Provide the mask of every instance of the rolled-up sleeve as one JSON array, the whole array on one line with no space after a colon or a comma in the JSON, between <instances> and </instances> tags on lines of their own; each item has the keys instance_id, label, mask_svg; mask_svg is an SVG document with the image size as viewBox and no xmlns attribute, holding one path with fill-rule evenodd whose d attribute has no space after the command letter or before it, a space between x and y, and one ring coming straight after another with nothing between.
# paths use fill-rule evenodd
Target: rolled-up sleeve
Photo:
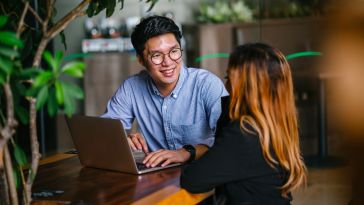
<instances>
[{"instance_id":1,"label":"rolled-up sleeve","mask_svg":"<svg viewBox=\"0 0 364 205\"><path fill-rule=\"evenodd\" d=\"M132 89L130 82L127 79L117 90L113 97L108 101L106 110L104 114L100 116L106 118L116 119L120 120L123 124L125 129L131 129L133 120L134 120L134 116L132 108L132 103L130 102Z\"/></svg>"}]
</instances>

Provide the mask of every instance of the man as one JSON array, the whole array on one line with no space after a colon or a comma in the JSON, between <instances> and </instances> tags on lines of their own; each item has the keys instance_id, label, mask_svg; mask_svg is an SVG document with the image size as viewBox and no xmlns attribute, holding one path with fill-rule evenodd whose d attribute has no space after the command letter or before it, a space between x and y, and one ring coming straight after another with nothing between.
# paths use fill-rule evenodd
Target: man
<instances>
[{"instance_id":1,"label":"man","mask_svg":"<svg viewBox=\"0 0 364 205\"><path fill-rule=\"evenodd\" d=\"M154 167L158 165L165 166L171 163L180 163L190 161L200 157L214 142L214 132L217 120L221 112L220 97L228 95L221 80L211 73L205 70L185 67L182 62L182 51L180 41L182 35L177 25L170 18L158 16L152 16L142 20L135 28L131 37L132 43L136 51L138 62L147 69L125 80L108 103L106 112L102 117L120 119L126 129L131 129L132 123L136 118L144 138L138 133L129 135L128 140L132 150L143 150L147 155L144 161L147 167Z\"/></svg>"}]
</instances>

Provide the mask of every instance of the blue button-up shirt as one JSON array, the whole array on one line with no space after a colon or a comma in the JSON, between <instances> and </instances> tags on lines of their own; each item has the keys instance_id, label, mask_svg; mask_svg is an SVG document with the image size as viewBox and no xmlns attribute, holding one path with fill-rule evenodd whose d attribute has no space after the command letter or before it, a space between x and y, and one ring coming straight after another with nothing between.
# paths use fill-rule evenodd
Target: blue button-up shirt
<instances>
[{"instance_id":1,"label":"blue button-up shirt","mask_svg":"<svg viewBox=\"0 0 364 205\"><path fill-rule=\"evenodd\" d=\"M182 66L179 78L176 86L169 96L163 97L158 90L155 84L147 71L143 71L136 75L132 76L125 80L108 103L106 112L102 117L122 120L121 121L126 129L130 129L135 118L138 123L140 131L143 135L148 145L150 151L154 151L160 149L168 149L173 150L181 148L184 144L204 144L212 147L214 140L214 133L217 121L221 113L221 97L228 94L222 82L218 77L206 70L193 68L187 68Z\"/></svg>"}]
</instances>

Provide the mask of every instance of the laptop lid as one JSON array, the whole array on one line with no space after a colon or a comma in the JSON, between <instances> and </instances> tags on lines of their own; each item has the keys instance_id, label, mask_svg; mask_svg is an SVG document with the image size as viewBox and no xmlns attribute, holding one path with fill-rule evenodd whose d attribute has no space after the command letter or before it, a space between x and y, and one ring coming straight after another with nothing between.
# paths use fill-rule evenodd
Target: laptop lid
<instances>
[{"instance_id":1,"label":"laptop lid","mask_svg":"<svg viewBox=\"0 0 364 205\"><path fill-rule=\"evenodd\" d=\"M126 172L135 174L138 173L133 156L126 137L126 133L121 122L119 120L87 116L75 115L70 118L66 118L74 144L78 152L81 164L85 166L103 169Z\"/></svg>"},{"instance_id":2,"label":"laptop lid","mask_svg":"<svg viewBox=\"0 0 364 205\"><path fill-rule=\"evenodd\" d=\"M89 167L118 171L136 174L141 174L162 169L180 165L180 163L171 164L165 167L158 167L138 169L136 162L141 162L144 157L144 153L140 152L133 152L128 143L126 132L120 120L104 118L78 115L75 115L70 118L66 118L67 123L75 146L78 151L79 158L82 165Z\"/></svg>"}]
</instances>

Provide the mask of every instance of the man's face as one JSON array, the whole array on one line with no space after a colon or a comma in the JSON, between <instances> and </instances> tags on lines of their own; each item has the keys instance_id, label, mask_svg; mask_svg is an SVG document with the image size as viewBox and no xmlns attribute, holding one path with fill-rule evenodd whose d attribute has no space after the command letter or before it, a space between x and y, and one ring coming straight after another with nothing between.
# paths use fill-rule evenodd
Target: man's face
<instances>
[{"instance_id":1,"label":"man's face","mask_svg":"<svg viewBox=\"0 0 364 205\"><path fill-rule=\"evenodd\" d=\"M139 57L139 61L146 67L155 83L159 89L167 88L168 89L173 89L176 84L177 83L182 64L182 58L174 59L179 54L175 52L182 52L178 49L181 49L180 46L175 37L172 33L167 33L149 39L145 44L145 48L143 52L143 56L144 60Z\"/></svg>"}]
</instances>

